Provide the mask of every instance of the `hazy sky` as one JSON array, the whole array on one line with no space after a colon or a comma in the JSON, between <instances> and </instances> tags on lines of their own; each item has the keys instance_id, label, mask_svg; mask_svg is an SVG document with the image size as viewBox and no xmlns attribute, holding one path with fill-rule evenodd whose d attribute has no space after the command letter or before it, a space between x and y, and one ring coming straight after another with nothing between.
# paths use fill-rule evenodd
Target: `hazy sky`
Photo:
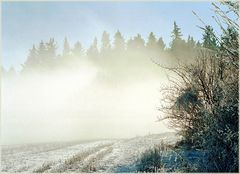
<instances>
[{"instance_id":1,"label":"hazy sky","mask_svg":"<svg viewBox=\"0 0 240 174\"><path fill-rule=\"evenodd\" d=\"M7 70L11 65L19 69L26 59L29 50L33 44L37 44L42 40L47 41L50 37L54 37L58 44L59 51L61 50L64 38L66 35L72 46L78 39L86 49L96 35L99 39L104 29L111 34L111 38L118 29L121 31L126 39L139 33L146 39L149 33L153 31L158 37L162 36L165 42L169 44L174 19L181 28L185 38L189 34L199 41L201 38L201 30L195 25L201 25L200 21L191 13L193 9L205 22L215 26L211 18L212 14L210 2L129 2L124 2L120 3L114 2L28 2L3 2L2 7L2 13L3 65Z\"/></svg>"}]
</instances>

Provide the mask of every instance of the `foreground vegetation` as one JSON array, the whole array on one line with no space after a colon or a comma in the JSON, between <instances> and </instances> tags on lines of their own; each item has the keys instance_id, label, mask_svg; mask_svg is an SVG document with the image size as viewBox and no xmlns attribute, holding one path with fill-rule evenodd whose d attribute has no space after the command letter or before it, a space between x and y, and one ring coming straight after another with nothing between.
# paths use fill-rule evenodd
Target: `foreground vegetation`
<instances>
[{"instance_id":1,"label":"foreground vegetation","mask_svg":"<svg viewBox=\"0 0 240 174\"><path fill-rule=\"evenodd\" d=\"M150 173L155 172L153 173L166 172L198 172L205 171L207 164L203 162L207 161L206 160L206 153L199 151L187 149L184 150L180 148L172 147L163 143L159 145L154 147L155 148L150 149L143 153L136 163L136 172L145 172ZM205 164L201 166L201 171L199 164Z\"/></svg>"},{"instance_id":2,"label":"foreground vegetation","mask_svg":"<svg viewBox=\"0 0 240 174\"><path fill-rule=\"evenodd\" d=\"M196 61L189 65L179 63L178 67L172 68L164 67L178 75L178 78L171 80L172 86L164 90L165 98L169 105L162 106L160 109L164 113L160 120L168 120L171 126L176 129L182 137L182 140L177 143L171 150L177 153L181 160L176 159L174 164L171 159L163 161L162 149L156 148L145 153L140 160L139 166L139 171L146 172L153 172L167 170L167 171L196 172L238 172L239 164L238 157L239 151L238 147L239 135L239 117L238 113L239 97L238 87L239 77L239 59L238 48L239 34L238 36L239 27L237 22L239 6L237 2L224 2L223 4L227 6L227 11L223 11L217 4L213 3L216 15L215 19L218 23L222 31L222 35L218 37L210 26L204 26L203 43L204 48L198 52ZM172 165L170 170L167 166L170 162ZM237 20L233 20L232 16L235 16ZM169 157L173 153L168 153Z\"/></svg>"}]
</instances>

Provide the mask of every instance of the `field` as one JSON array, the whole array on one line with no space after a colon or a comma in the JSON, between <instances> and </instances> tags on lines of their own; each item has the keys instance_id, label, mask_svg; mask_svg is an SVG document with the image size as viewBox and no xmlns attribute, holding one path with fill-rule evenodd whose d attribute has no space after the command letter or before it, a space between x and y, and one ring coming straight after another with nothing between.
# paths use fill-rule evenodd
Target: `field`
<instances>
[{"instance_id":1,"label":"field","mask_svg":"<svg viewBox=\"0 0 240 174\"><path fill-rule=\"evenodd\" d=\"M12 145L2 146L1 168L2 172L73 172L135 172L135 163L142 153L158 144L162 141L169 144L176 142L177 136L173 133L165 133L163 134L157 134L140 137L135 137L130 139L112 140L97 140L93 141L71 142L44 143L38 144Z\"/></svg>"}]
</instances>

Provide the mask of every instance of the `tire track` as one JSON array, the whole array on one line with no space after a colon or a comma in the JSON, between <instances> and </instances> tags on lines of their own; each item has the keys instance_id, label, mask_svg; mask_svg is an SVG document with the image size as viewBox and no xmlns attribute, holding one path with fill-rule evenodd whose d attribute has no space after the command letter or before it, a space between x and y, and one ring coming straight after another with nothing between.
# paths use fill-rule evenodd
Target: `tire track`
<instances>
[{"instance_id":1,"label":"tire track","mask_svg":"<svg viewBox=\"0 0 240 174\"><path fill-rule=\"evenodd\" d=\"M99 171L102 167L103 166L99 166L99 163L106 155L111 153L113 149L112 145L110 145L106 147L95 153L91 155L84 161L85 163L79 171L80 172L88 173L95 172Z\"/></svg>"},{"instance_id":2,"label":"tire track","mask_svg":"<svg viewBox=\"0 0 240 174\"><path fill-rule=\"evenodd\" d=\"M69 158L63 161L59 161L54 163L52 162L46 163L44 166L44 164L39 168L35 170L35 172L39 172L37 171L44 172L52 172L57 173L78 171L79 170L84 166L85 166L85 162L87 158L96 153L107 147L111 146L114 143L112 143L108 144L100 145L89 150L76 154ZM45 169L47 170L44 170Z\"/></svg>"}]
</instances>

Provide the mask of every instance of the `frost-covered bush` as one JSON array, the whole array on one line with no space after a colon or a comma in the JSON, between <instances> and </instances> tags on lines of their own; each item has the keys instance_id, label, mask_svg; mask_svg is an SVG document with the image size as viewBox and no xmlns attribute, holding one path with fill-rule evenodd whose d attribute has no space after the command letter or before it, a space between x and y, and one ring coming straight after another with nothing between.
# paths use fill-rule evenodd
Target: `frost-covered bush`
<instances>
[{"instance_id":1,"label":"frost-covered bush","mask_svg":"<svg viewBox=\"0 0 240 174\"><path fill-rule=\"evenodd\" d=\"M148 150L143 153L137 162L135 167L137 172L145 172L149 173L158 172L200 172L205 171L204 168L206 165L205 161L206 157L206 153L201 151L193 150L180 149L172 146L164 145L162 142L160 145ZM199 170L200 165L201 166L201 170Z\"/></svg>"},{"instance_id":2,"label":"frost-covered bush","mask_svg":"<svg viewBox=\"0 0 240 174\"><path fill-rule=\"evenodd\" d=\"M152 173L159 172L163 171L163 167L164 167L163 163L162 159L163 161L164 146L162 142L161 145L155 147L146 151L142 154L140 158L137 162L136 167L137 172L145 172Z\"/></svg>"},{"instance_id":3,"label":"frost-covered bush","mask_svg":"<svg viewBox=\"0 0 240 174\"><path fill-rule=\"evenodd\" d=\"M177 146L183 148L187 147L191 149L203 151L206 155L206 160L204 170L202 170L202 163L193 164L198 167L198 171L211 172L238 172L238 163L239 115L238 111L239 99L239 62L238 43L239 37L238 33L239 29L238 23L227 16L228 13L234 13L238 20L238 3L232 2L225 2L229 8L229 12L227 13L223 11L220 7L213 3L217 15L224 20L225 26L220 24L222 32L222 37L217 37L213 32L209 32L209 27L203 28L206 35L212 35L204 38L213 38L216 40L214 50L206 45L200 50L197 56L196 62L190 65L179 65L178 67L169 69L178 75L177 80L173 81L173 85L168 89L167 96L169 104L163 108L166 112L162 119L168 119L172 127L177 129L184 139Z\"/></svg>"}]
</instances>

